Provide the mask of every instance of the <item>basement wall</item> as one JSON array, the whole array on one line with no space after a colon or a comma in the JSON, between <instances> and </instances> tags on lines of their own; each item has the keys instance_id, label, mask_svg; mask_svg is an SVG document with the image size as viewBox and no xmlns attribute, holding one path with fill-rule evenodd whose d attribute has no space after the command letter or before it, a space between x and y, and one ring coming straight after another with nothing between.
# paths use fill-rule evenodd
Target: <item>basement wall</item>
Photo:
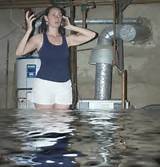
<instances>
[{"instance_id":1,"label":"basement wall","mask_svg":"<svg viewBox=\"0 0 160 167\"><path fill-rule=\"evenodd\" d=\"M160 8L160 4L159 3L155 4L144 4L130 5L124 12L124 18L130 18L145 17L150 21L152 29L152 36L150 40L146 42L141 44L135 43L124 43L125 69L129 70L128 71L128 99L134 107L138 108L146 105L160 103L160 88L159 90L160 80L159 74L160 70L160 60L159 56L160 52L160 13L159 15ZM16 78L15 70L15 66L16 58L15 53L16 47L19 41L22 37L24 33L24 11L21 9L0 9L0 69L1 73L0 78L0 108L16 108L16 101L15 76ZM88 64L89 58L91 54L91 50L96 46L97 38L87 44L77 47L78 69L78 82L79 98L82 99L90 98L94 98L94 88L95 66ZM113 10L112 6L99 6L94 9L89 10L88 15L88 19L113 19ZM121 98L121 86L120 77L116 69L114 67L113 72L113 79L112 98ZM93 24L95 25L88 24L87 28L91 29L99 34L107 25L101 24ZM81 19L81 11L78 6L76 9L76 19ZM42 9L34 9L38 11Z\"/></svg>"}]
</instances>

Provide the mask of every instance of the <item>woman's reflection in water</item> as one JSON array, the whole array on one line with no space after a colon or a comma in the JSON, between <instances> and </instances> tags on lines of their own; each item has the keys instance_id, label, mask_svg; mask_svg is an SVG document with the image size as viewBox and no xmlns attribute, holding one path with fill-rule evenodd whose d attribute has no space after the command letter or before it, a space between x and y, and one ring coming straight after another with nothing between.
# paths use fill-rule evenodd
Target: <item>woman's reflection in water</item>
<instances>
[{"instance_id":1,"label":"woman's reflection in water","mask_svg":"<svg viewBox=\"0 0 160 167\"><path fill-rule=\"evenodd\" d=\"M59 166L64 167L71 167L80 166L76 163L75 159L80 153L76 151L69 149L69 142L70 138L74 135L74 130L75 130L71 125L72 121L74 121L74 116L72 115L72 111L67 111L67 113L64 109L63 111L37 111L23 112L23 115L20 111L18 117L19 123L18 121L17 128L18 126L20 131L24 130L24 133L28 132L25 136L25 141L23 144L23 150L27 150L31 152L32 152L32 164L34 164L34 166L43 167L48 167L52 166L57 167Z\"/></svg>"}]
</instances>

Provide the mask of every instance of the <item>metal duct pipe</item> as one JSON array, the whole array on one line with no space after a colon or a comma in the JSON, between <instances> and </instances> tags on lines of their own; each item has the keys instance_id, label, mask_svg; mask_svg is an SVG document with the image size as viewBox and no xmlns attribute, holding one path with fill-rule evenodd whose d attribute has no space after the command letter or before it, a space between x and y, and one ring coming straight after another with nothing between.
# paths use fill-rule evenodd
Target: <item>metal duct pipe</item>
<instances>
[{"instance_id":1,"label":"metal duct pipe","mask_svg":"<svg viewBox=\"0 0 160 167\"><path fill-rule=\"evenodd\" d=\"M152 33L151 28L149 25L137 24L134 24L130 25L124 25L120 27L118 33L118 37L125 41L130 42L130 41L137 42L141 43L146 41L150 38Z\"/></svg>"},{"instance_id":2,"label":"metal duct pipe","mask_svg":"<svg viewBox=\"0 0 160 167\"><path fill-rule=\"evenodd\" d=\"M121 39L126 42L132 42L130 41L139 42L143 42L147 40L148 40L151 35L151 27L148 25L141 24L137 23L138 24L118 24L116 25L115 38L117 38ZM102 45L110 43L111 44L113 40L114 31L113 30L113 26L108 26L110 27L105 28L101 33L98 39L98 43L96 44L101 45L102 43Z\"/></svg>"},{"instance_id":3,"label":"metal duct pipe","mask_svg":"<svg viewBox=\"0 0 160 167\"><path fill-rule=\"evenodd\" d=\"M113 24L113 19L86 19L86 23L89 24ZM127 18L123 20L123 24L133 24L137 23L137 19L135 18L136 19L132 18L134 19L130 18ZM81 20L75 20L74 23L77 24L82 24L83 21Z\"/></svg>"},{"instance_id":4,"label":"metal duct pipe","mask_svg":"<svg viewBox=\"0 0 160 167\"><path fill-rule=\"evenodd\" d=\"M113 56L112 45L108 44L110 45L97 45L97 47L92 50L92 55L90 58L90 63L96 65L95 86L95 99L98 100L107 100L111 99L111 94L112 76L112 64Z\"/></svg>"},{"instance_id":5,"label":"metal duct pipe","mask_svg":"<svg viewBox=\"0 0 160 167\"><path fill-rule=\"evenodd\" d=\"M95 99L100 100L106 100L111 99L111 93L112 77L112 66L111 64L103 63L96 63L96 72L95 89Z\"/></svg>"},{"instance_id":6,"label":"metal duct pipe","mask_svg":"<svg viewBox=\"0 0 160 167\"><path fill-rule=\"evenodd\" d=\"M113 30L113 25L112 27L108 27L103 30L100 34L97 41L97 45L92 51L92 53L90 57L89 63L92 64L96 65L95 85L95 99L100 100L107 100L111 99L112 79L112 71L113 51L113 47L112 47L114 31ZM140 41L147 39L150 35L151 29L147 26L143 24L138 24L134 25L116 25L116 31L115 38L119 38L127 42L137 40L142 40Z\"/></svg>"},{"instance_id":7,"label":"metal duct pipe","mask_svg":"<svg viewBox=\"0 0 160 167\"><path fill-rule=\"evenodd\" d=\"M111 99L112 79L112 71L113 51L113 46L112 48L113 40L113 34L114 36L113 25L112 27L108 27L103 30L100 34L97 41L97 45L92 51L91 57L90 58L89 63L92 64L96 65L95 85L95 99L98 100L107 100ZM120 38L123 40L128 41L132 41L136 39L146 39L150 33L149 34L150 30L148 27L143 25L138 24L136 25L116 25L116 31L115 38Z\"/></svg>"}]
</instances>

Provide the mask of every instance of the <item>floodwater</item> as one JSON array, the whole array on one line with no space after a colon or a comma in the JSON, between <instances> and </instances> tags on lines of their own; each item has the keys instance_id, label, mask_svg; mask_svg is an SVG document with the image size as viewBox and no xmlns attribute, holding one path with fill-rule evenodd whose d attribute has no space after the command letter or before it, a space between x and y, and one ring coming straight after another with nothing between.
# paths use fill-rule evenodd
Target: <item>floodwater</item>
<instances>
[{"instance_id":1,"label":"floodwater","mask_svg":"<svg viewBox=\"0 0 160 167\"><path fill-rule=\"evenodd\" d=\"M72 111L68 112L64 111L47 111L25 110L19 110L15 109L11 110L0 110L0 166L5 167L29 167L33 166L40 167L160 167L160 124L159 120L160 116L160 106L154 105L139 109L132 109L125 111Z\"/></svg>"}]
</instances>

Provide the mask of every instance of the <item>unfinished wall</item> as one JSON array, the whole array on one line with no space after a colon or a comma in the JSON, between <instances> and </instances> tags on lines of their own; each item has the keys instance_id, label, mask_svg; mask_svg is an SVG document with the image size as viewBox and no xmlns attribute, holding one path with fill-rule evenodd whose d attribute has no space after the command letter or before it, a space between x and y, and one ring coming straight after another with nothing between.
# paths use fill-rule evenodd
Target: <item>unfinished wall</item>
<instances>
[{"instance_id":1,"label":"unfinished wall","mask_svg":"<svg viewBox=\"0 0 160 167\"><path fill-rule=\"evenodd\" d=\"M132 105L138 108L146 105L160 103L160 91L159 87L160 79L159 74L160 68L159 63L160 61L159 56L160 46L159 29L160 23L159 16L160 4L152 4L142 5L130 5L124 12L124 18L133 18L144 17L148 19L151 23L153 36L150 40L144 43L138 44L140 43L124 43L125 69L129 70L128 71L128 98ZM81 91L79 93L81 98L85 96L87 98L93 96L94 86L94 67L90 65L87 66L87 60L83 57L84 53L80 52L78 55L79 66L79 85ZM90 10L89 16L96 18L104 18L108 19L112 18L112 10L111 6L98 7L95 9ZM112 98L121 98L121 90L120 77L116 69L114 67L113 72L113 83ZM91 28L100 33L104 26L104 25L96 25ZM89 57L89 51L85 54Z\"/></svg>"},{"instance_id":2,"label":"unfinished wall","mask_svg":"<svg viewBox=\"0 0 160 167\"><path fill-rule=\"evenodd\" d=\"M159 78L160 66L159 67L160 60L159 56L160 50L160 23L159 16L160 4L158 3L159 4L137 5L133 5L128 7L124 13L126 17L145 17L150 20L150 21L152 28L152 39L147 42L143 44L129 44L129 43L125 45L125 67L128 71L129 79L129 87L128 85L129 97L130 101L136 106L138 107L143 106L149 104L153 104L160 103L160 88L159 90L160 82L160 76Z\"/></svg>"},{"instance_id":3,"label":"unfinished wall","mask_svg":"<svg viewBox=\"0 0 160 167\"><path fill-rule=\"evenodd\" d=\"M160 92L159 87L160 79L159 74L160 68L159 64L160 60L159 58L160 46L160 22L159 18L160 4L151 4L143 5L137 4L139 5L131 5L125 10L124 15L128 18L145 17L149 19L151 23L153 34L152 39L143 44L124 43L125 67L128 71L128 98L132 104L136 107L141 107L145 105L151 104L160 103ZM4 108L6 107L11 108L15 107L15 103L16 99L15 94L15 63L16 61L15 50L18 42L21 38L24 32L23 28L24 22L24 15L23 10L17 9L11 9L9 10L0 10L0 50L0 67L1 71L0 80L0 108ZM83 99L86 98L94 98L94 88L95 66L88 64L90 53L91 55L91 48L95 47L97 39L87 44L77 47L78 65L78 78L79 98ZM94 9L91 9L88 14L88 19L112 19L113 15L113 11L112 6L99 6ZM113 71L113 89L112 98L120 98L120 77L115 69ZM88 28L93 30L99 33L104 29L106 25L102 24L96 24L92 25L88 24ZM81 19L81 11L79 7L77 7L76 12L76 19Z\"/></svg>"},{"instance_id":4,"label":"unfinished wall","mask_svg":"<svg viewBox=\"0 0 160 167\"><path fill-rule=\"evenodd\" d=\"M1 23L0 30L0 68L1 72L0 79L0 108L11 108L15 107L15 71L14 73L15 65L15 50L17 43L19 39L19 36L22 31L22 26L23 22L20 22L22 17L21 18L22 15L20 11L18 10L0 10L0 25Z\"/></svg>"}]
</instances>

